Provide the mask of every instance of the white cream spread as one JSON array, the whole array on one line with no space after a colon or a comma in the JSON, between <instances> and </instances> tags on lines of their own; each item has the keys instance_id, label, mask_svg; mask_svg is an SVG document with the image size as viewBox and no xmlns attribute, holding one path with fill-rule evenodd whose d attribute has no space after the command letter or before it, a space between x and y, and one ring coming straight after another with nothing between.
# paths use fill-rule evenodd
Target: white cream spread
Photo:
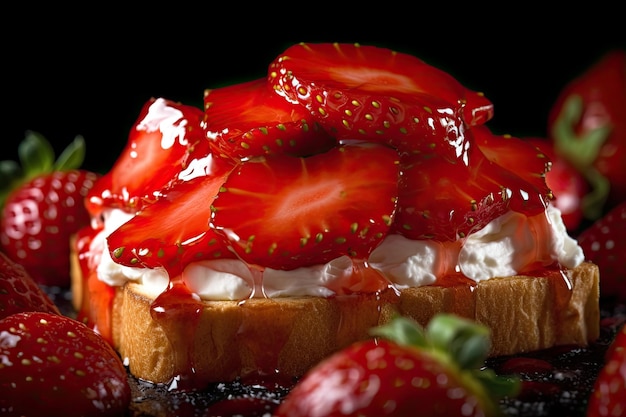
<instances>
[{"instance_id":1,"label":"white cream spread","mask_svg":"<svg viewBox=\"0 0 626 417\"><path fill-rule=\"evenodd\" d=\"M426 240L411 240L398 235L390 235L369 255L368 264L379 271L399 290L411 287L417 287L434 283L437 277L452 272L459 271L469 278L477 282L495 277L514 276L531 265L549 265L557 262L563 267L574 268L584 261L584 254L577 242L568 235L559 210L551 205L546 212L529 218L519 213L509 212L491 222L484 228L461 241L451 242L438 242ZM241 300L251 296L282 297L306 295L324 297L333 295L330 283L352 273L352 261L345 255L326 264L286 271L269 269L264 270L261 278L261 272L248 268L244 262L234 259L206 260L192 263L184 269L183 278L189 289L204 300ZM128 281L140 282L150 294L158 295L167 287L169 280L165 269L154 269L127 267L114 262L105 248L107 235L133 216L118 210L111 210L105 218L105 228L92 242L91 250L95 253L102 252L97 269L99 278L110 286L119 286Z\"/></svg>"}]
</instances>

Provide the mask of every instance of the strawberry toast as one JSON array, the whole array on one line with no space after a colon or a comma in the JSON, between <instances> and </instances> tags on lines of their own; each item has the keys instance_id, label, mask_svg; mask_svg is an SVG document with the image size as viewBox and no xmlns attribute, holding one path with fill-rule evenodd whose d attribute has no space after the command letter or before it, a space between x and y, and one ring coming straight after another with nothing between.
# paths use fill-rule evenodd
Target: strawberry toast
<instances>
[{"instance_id":1,"label":"strawberry toast","mask_svg":"<svg viewBox=\"0 0 626 417\"><path fill-rule=\"evenodd\" d=\"M425 324L438 312L454 313L488 326L492 333L491 356L514 354L567 344L586 345L599 336L599 275L597 266L584 260L582 248L568 235L545 179L551 161L532 144L508 135L494 134L487 125L495 109L485 96L463 86L449 74L413 56L378 47L353 44L294 44L269 63L267 77L205 91L203 109L157 97L146 102L131 130L127 145L110 171L96 182L85 202L93 222L75 236L72 274L74 301L79 318L97 330L119 351L135 377L188 389L250 376L298 378L323 358L357 340L369 338L369 329L402 314Z\"/></svg>"}]
</instances>

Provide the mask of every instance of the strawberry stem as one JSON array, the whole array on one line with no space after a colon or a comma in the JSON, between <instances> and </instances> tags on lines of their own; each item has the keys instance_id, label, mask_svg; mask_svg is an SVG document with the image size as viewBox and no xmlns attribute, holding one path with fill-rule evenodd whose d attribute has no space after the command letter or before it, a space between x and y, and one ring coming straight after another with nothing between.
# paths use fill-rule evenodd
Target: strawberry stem
<instances>
[{"instance_id":1,"label":"strawberry stem","mask_svg":"<svg viewBox=\"0 0 626 417\"><path fill-rule=\"evenodd\" d=\"M19 144L18 151L24 178L29 179L41 174L51 171L54 163L54 150L50 143L41 135L32 131L28 131L23 141Z\"/></svg>"},{"instance_id":2,"label":"strawberry stem","mask_svg":"<svg viewBox=\"0 0 626 417\"><path fill-rule=\"evenodd\" d=\"M590 185L592 191L584 197L581 206L584 215L587 219L594 220L600 217L610 190L610 181L598 171L593 165L599 154L601 148L610 135L612 127L608 124L586 131L581 135L576 134L574 126L581 120L584 105L582 97L575 95L570 95L564 103L561 112L556 120L551 133L554 139L555 152L573 165L578 171L582 173Z\"/></svg>"},{"instance_id":3,"label":"strawberry stem","mask_svg":"<svg viewBox=\"0 0 626 417\"><path fill-rule=\"evenodd\" d=\"M459 365L463 369L470 369L480 367L484 362L488 355L491 345L490 333L488 328L475 322L463 319L457 316L449 315L437 315L428 323L427 332L427 336L431 341L435 348L449 351Z\"/></svg>"},{"instance_id":4,"label":"strawberry stem","mask_svg":"<svg viewBox=\"0 0 626 417\"><path fill-rule=\"evenodd\" d=\"M69 170L79 168L84 161L86 150L86 146L84 138L79 135L65 148L54 164L54 170L61 171Z\"/></svg>"},{"instance_id":5,"label":"strawberry stem","mask_svg":"<svg viewBox=\"0 0 626 417\"><path fill-rule=\"evenodd\" d=\"M18 188L21 184L25 183L38 176L55 171L66 171L79 168L83 163L86 152L85 139L81 136L77 136L63 151L56 161L53 147L43 135L33 131L27 131L25 137L18 147L18 156L21 164L10 160L0 161L0 208L4 207L4 203L11 191Z\"/></svg>"},{"instance_id":6,"label":"strawberry stem","mask_svg":"<svg viewBox=\"0 0 626 417\"><path fill-rule=\"evenodd\" d=\"M393 341L401 345L407 345L424 348L430 347L423 328L417 325L418 324L411 319L401 316L395 318L388 323L371 329L371 334L374 336L379 336Z\"/></svg>"}]
</instances>

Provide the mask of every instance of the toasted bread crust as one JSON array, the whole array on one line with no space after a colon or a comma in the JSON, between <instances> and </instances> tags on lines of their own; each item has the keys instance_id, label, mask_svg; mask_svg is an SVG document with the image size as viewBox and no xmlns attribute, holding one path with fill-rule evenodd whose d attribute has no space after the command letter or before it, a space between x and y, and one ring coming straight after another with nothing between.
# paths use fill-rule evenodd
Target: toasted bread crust
<instances>
[{"instance_id":1,"label":"toasted bread crust","mask_svg":"<svg viewBox=\"0 0 626 417\"><path fill-rule=\"evenodd\" d=\"M408 289L398 294L391 289L381 294L356 295L326 298L312 297L200 302L187 311L198 311L197 315L186 313L177 318L173 313L165 319L159 319L151 307L155 299L142 292L142 286L129 283L117 290L113 310L113 338L115 347L126 360L133 376L164 384L176 376L190 374L193 366L194 379L203 383L231 381L238 377L256 373L280 374L285 377L298 377L327 355L355 341L369 337L368 332L371 327L386 322L398 314L408 315L424 325L438 312L452 312L487 325L492 331L492 356L507 355L570 344L585 345L599 337L599 273L596 265L584 263L575 269L563 272L554 271L544 277L521 276L492 279L475 285L431 286Z\"/></svg>"}]
</instances>

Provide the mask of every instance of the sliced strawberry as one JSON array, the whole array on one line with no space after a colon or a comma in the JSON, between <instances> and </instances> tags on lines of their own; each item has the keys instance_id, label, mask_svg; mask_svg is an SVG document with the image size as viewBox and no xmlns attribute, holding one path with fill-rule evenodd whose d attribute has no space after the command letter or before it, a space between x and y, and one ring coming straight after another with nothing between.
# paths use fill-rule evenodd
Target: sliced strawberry
<instances>
[{"instance_id":1,"label":"sliced strawberry","mask_svg":"<svg viewBox=\"0 0 626 417\"><path fill-rule=\"evenodd\" d=\"M510 135L497 135L492 133L490 129L485 126L479 126L471 130L471 135L474 142L478 147L483 155L489 160L503 168L531 183L538 189L542 189L544 194L548 194L549 190L546 184L545 179L546 174L550 171L552 163L550 156L537 147L535 143L529 142Z\"/></svg>"},{"instance_id":2,"label":"sliced strawberry","mask_svg":"<svg viewBox=\"0 0 626 417\"><path fill-rule=\"evenodd\" d=\"M306 156L326 151L336 144L336 140L323 130L304 107L287 102L272 92L265 79L256 80L205 91L205 118L207 125L207 134L213 141L214 146L221 152L237 160L271 153L286 153L297 156Z\"/></svg>"},{"instance_id":3,"label":"sliced strawberry","mask_svg":"<svg viewBox=\"0 0 626 417\"><path fill-rule=\"evenodd\" d=\"M399 96L424 94L430 96L440 97L450 104L463 106L464 121L471 126L483 124L493 117L493 104L482 93L473 91L465 87L447 72L432 66L414 56L375 46L363 46L356 44L323 43L315 44L300 43L289 47L269 65L269 80L280 93L297 102L304 100L317 100L318 96L312 96L307 99L304 89L313 88L312 84L325 84L334 89L368 92L378 96Z\"/></svg>"},{"instance_id":4,"label":"sliced strawberry","mask_svg":"<svg viewBox=\"0 0 626 417\"><path fill-rule=\"evenodd\" d=\"M4 253L0 252L0 319L19 312L32 311L42 311L56 314L60 314L58 308L21 265L16 263L9 258Z\"/></svg>"},{"instance_id":5,"label":"sliced strawberry","mask_svg":"<svg viewBox=\"0 0 626 417\"><path fill-rule=\"evenodd\" d=\"M626 200L617 206L580 233L578 241L587 259L599 265L601 278L600 294L605 297L614 298L626 302L626 263L623 258L626 253L626 215Z\"/></svg>"},{"instance_id":6,"label":"sliced strawberry","mask_svg":"<svg viewBox=\"0 0 626 417\"><path fill-rule=\"evenodd\" d=\"M178 274L189 260L231 256L226 248L220 244L221 241L209 227L209 220L211 216L211 206L230 170L222 170L220 175L199 177L186 181L176 183L156 202L146 207L130 220L121 226L107 238L108 245L112 258L117 262L126 266L145 267L166 267L171 277Z\"/></svg>"},{"instance_id":7,"label":"sliced strawberry","mask_svg":"<svg viewBox=\"0 0 626 417\"><path fill-rule=\"evenodd\" d=\"M306 44L302 43L288 48L270 64L268 78L277 93L291 102L303 104L319 120L321 124L340 139L354 138L383 141L401 150L414 151L428 151L432 146L453 157L463 149L463 126L483 124L493 116L493 104L481 94L471 91L463 86L449 74L431 66L416 57L387 49L353 44Z\"/></svg>"},{"instance_id":8,"label":"sliced strawberry","mask_svg":"<svg viewBox=\"0 0 626 417\"><path fill-rule=\"evenodd\" d=\"M373 144L356 144L337 147L325 153L303 158L276 154L250 160L239 165L228 178L213 204L211 227L224 236L240 257L249 263L276 269L288 269L326 262L339 256L366 257L386 234L394 217L398 176L397 153L391 148Z\"/></svg>"},{"instance_id":9,"label":"sliced strawberry","mask_svg":"<svg viewBox=\"0 0 626 417\"><path fill-rule=\"evenodd\" d=\"M439 314L433 318L425 330L409 319L397 318L386 326L373 329L373 333L381 338L357 342L331 355L309 371L293 388L273 414L276 417L345 416L377 417L386 416L496 416L502 414L497 400L506 396L513 398L519 393L520 383L519 379L501 377L489 370L479 368L486 358L490 344L489 331L482 326L455 316Z\"/></svg>"},{"instance_id":10,"label":"sliced strawberry","mask_svg":"<svg viewBox=\"0 0 626 417\"><path fill-rule=\"evenodd\" d=\"M197 159L202 158L209 153L209 142L206 138L202 127L204 112L200 109L161 98L153 98L144 104L139 116L130 131L127 145L112 168L95 186L89 195L86 205L93 217L99 215L103 207L117 207L133 212L140 209L147 203L153 202L158 196L159 191L177 178L181 172L197 163ZM194 168L202 171L209 168Z\"/></svg>"},{"instance_id":11,"label":"sliced strawberry","mask_svg":"<svg viewBox=\"0 0 626 417\"><path fill-rule=\"evenodd\" d=\"M487 224L511 209L529 215L539 214L544 210L550 193L543 176L548 161L537 149L518 139L491 135L484 131L477 135L476 146L470 148L467 161L450 160L438 154L427 157L418 154L405 156L402 161L402 175L399 185L398 210L393 229L411 239L432 239L444 241L454 241L481 229ZM507 153L513 145L527 156L515 158L516 153Z\"/></svg>"},{"instance_id":12,"label":"sliced strawberry","mask_svg":"<svg viewBox=\"0 0 626 417\"><path fill-rule=\"evenodd\" d=\"M120 416L127 412L131 399L131 392L125 367L116 352L96 333L78 321L62 315L39 312L25 312L15 314L0 320L0 332L3 341L0 345L1 368L0 377L0 409L3 415L22 416L28 415L103 416Z\"/></svg>"},{"instance_id":13,"label":"sliced strawberry","mask_svg":"<svg viewBox=\"0 0 626 417\"><path fill-rule=\"evenodd\" d=\"M402 158L402 177L399 184L398 209L393 227L394 231L412 239L431 239L443 241L453 241L481 229L492 220L506 212L507 208L506 195L499 181L494 183L491 179L462 163L448 160L437 154L427 158L418 155ZM497 166L479 155L486 167L498 170Z\"/></svg>"},{"instance_id":14,"label":"sliced strawberry","mask_svg":"<svg viewBox=\"0 0 626 417\"><path fill-rule=\"evenodd\" d=\"M479 126L472 129L470 133L473 141L481 152L488 160L509 171L511 176L515 177L510 185L505 183L513 193L510 204L511 209L530 215L537 214L545 208L546 204L554 198L553 193L547 183L546 178L552 167L552 162L548 154L544 152L533 144L511 135L495 135L485 126ZM521 184L517 178L527 182L529 184Z\"/></svg>"}]
</instances>

